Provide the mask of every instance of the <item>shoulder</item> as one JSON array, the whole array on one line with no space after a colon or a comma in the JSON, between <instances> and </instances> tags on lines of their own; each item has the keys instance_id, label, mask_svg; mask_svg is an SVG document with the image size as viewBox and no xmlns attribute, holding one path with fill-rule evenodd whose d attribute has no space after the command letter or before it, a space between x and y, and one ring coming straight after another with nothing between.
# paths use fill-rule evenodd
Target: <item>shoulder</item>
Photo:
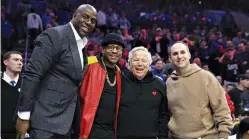
<instances>
[{"instance_id":1,"label":"shoulder","mask_svg":"<svg viewBox=\"0 0 249 140\"><path fill-rule=\"evenodd\" d=\"M153 83L161 88L164 88L162 89L166 88L166 84L164 82L161 77L154 75L153 74L154 78Z\"/></svg>"},{"instance_id":2,"label":"shoulder","mask_svg":"<svg viewBox=\"0 0 249 140\"><path fill-rule=\"evenodd\" d=\"M98 60L96 56L91 56L89 57L88 58L88 65L90 65L98 62Z\"/></svg>"}]
</instances>

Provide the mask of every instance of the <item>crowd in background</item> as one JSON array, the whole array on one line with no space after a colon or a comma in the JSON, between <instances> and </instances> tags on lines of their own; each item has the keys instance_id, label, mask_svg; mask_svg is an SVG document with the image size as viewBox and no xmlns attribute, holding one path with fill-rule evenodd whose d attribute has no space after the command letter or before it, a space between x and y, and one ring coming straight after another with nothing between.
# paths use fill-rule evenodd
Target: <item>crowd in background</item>
<instances>
[{"instance_id":1,"label":"crowd in background","mask_svg":"<svg viewBox=\"0 0 249 140\"><path fill-rule=\"evenodd\" d=\"M234 109L230 108L235 122L244 117L249 116L249 35L242 30L238 28L231 13L227 10L220 24L216 25L206 22L206 18L202 17L202 11L200 5L186 2L179 5L161 1L160 5L168 5L158 7L158 2L156 5L154 1L142 1L121 0L113 2L110 0L108 5L103 5L104 1L100 2L88 0L88 2L96 6L98 10L97 17L98 25L94 32L89 37L89 42L87 46L87 52L88 56L93 56L102 51L101 43L105 35L110 32L115 32L121 35L126 44L126 47L123 52L123 56L119 63L120 68L126 73L127 69L128 52L133 48L139 46L147 47L152 55L153 62L151 66L151 71L165 82L173 70L172 64L168 60L170 46L177 41L182 41L187 44L191 53L191 63L195 63L204 69L213 73L224 87L225 91L231 100L231 106L234 106ZM6 12L6 5L1 6L2 46L2 56L6 51L14 50L17 45L22 46L22 51L24 51L27 32L29 41L28 49L32 52L33 47L32 43L41 32L46 29L67 23L75 9L72 3L68 1L58 2L54 0L49 1L43 13L38 13L36 8L32 7L28 1L24 0L17 4L16 15ZM157 13L157 16L146 18L142 16L144 11ZM162 13L168 15L167 21L162 19ZM64 18L61 17L62 11L67 14ZM241 76L242 73L248 76ZM209 4L207 7L210 8Z\"/></svg>"}]
</instances>

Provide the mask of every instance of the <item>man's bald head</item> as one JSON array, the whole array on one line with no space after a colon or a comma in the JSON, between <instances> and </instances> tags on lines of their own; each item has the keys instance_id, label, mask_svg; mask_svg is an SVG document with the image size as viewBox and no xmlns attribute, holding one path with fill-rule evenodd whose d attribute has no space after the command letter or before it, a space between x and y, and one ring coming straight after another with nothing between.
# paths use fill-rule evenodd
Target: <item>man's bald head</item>
<instances>
[{"instance_id":1,"label":"man's bald head","mask_svg":"<svg viewBox=\"0 0 249 140\"><path fill-rule=\"evenodd\" d=\"M95 16L97 14L97 10L91 5L87 4L83 4L81 5L77 8L76 13L81 12L90 12L94 14L95 12Z\"/></svg>"},{"instance_id":2,"label":"man's bald head","mask_svg":"<svg viewBox=\"0 0 249 140\"><path fill-rule=\"evenodd\" d=\"M176 48L177 47L182 47L186 48L186 51L190 53L189 48L187 44L181 41L179 41L175 42L170 48L170 52L169 53L171 56L172 49Z\"/></svg>"}]
</instances>

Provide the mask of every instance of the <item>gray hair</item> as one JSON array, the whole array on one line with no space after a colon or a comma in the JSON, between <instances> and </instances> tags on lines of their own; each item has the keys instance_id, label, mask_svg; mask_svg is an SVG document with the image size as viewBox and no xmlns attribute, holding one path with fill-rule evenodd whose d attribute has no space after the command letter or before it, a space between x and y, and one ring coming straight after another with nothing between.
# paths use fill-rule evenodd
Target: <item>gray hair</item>
<instances>
[{"instance_id":1,"label":"gray hair","mask_svg":"<svg viewBox=\"0 0 249 140\"><path fill-rule=\"evenodd\" d=\"M132 49L129 53L128 58L129 65L130 65L131 60L133 56L133 53L140 50L146 52L147 54L148 59L149 63L150 66L152 62L152 58L150 53L145 47L141 46L137 47L136 47Z\"/></svg>"}]
</instances>

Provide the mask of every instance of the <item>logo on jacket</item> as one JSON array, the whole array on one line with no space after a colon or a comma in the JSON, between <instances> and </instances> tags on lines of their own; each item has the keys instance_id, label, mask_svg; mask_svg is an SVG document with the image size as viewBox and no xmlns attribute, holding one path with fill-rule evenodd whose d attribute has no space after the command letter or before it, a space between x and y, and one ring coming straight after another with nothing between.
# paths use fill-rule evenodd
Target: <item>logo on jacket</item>
<instances>
[{"instance_id":1,"label":"logo on jacket","mask_svg":"<svg viewBox=\"0 0 249 140\"><path fill-rule=\"evenodd\" d=\"M157 92L155 91L153 91L152 94L154 96L156 96Z\"/></svg>"}]
</instances>

